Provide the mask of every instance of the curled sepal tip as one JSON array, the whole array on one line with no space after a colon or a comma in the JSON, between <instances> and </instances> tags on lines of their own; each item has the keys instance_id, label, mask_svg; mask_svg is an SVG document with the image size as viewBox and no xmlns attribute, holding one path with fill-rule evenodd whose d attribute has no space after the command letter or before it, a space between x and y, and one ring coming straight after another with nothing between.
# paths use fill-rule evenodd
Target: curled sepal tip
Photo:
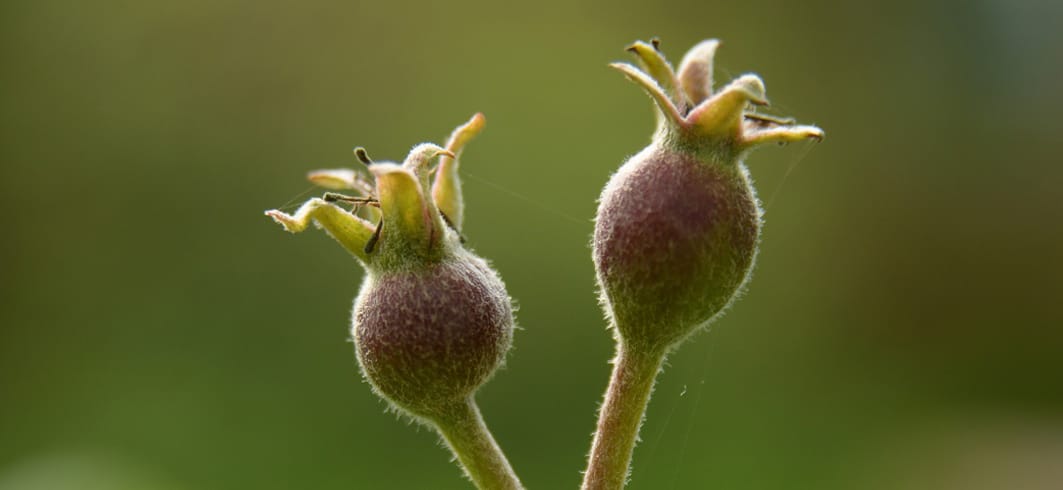
<instances>
[{"instance_id":1,"label":"curled sepal tip","mask_svg":"<svg viewBox=\"0 0 1063 490\"><path fill-rule=\"evenodd\" d=\"M451 151L432 143L422 143L413 147L402 164L403 167L412 171L420 177L428 177L428 171L427 173L428 163L434 158L441 155L453 157L454 155ZM370 165L371 170L375 165Z\"/></svg>"}]
</instances>

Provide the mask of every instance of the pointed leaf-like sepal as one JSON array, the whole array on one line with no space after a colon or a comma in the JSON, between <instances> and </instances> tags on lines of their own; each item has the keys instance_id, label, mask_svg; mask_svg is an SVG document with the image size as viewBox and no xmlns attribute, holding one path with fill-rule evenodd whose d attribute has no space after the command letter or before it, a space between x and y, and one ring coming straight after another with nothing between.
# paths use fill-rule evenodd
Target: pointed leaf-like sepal
<instances>
[{"instance_id":1,"label":"pointed leaf-like sepal","mask_svg":"<svg viewBox=\"0 0 1063 490\"><path fill-rule=\"evenodd\" d=\"M747 74L733 81L729 85L694 109L687 117L688 122L700 135L728 138L737 138L740 134L743 117L745 110L750 103L758 105L767 105L763 81L755 75Z\"/></svg>"},{"instance_id":2,"label":"pointed leaf-like sepal","mask_svg":"<svg viewBox=\"0 0 1063 490\"><path fill-rule=\"evenodd\" d=\"M688 51L680 63L677 76L680 87L692 105L696 106L709 98L712 94L713 74L713 64L715 53L720 43L717 39L710 39L701 42Z\"/></svg>"},{"instance_id":3,"label":"pointed leaf-like sepal","mask_svg":"<svg viewBox=\"0 0 1063 490\"><path fill-rule=\"evenodd\" d=\"M824 131L816 126L806 125L781 125L764 120L747 117L741 141L741 145L748 148L769 143L784 143L802 141L811 139L819 141L823 139L825 135Z\"/></svg>"},{"instance_id":4,"label":"pointed leaf-like sepal","mask_svg":"<svg viewBox=\"0 0 1063 490\"><path fill-rule=\"evenodd\" d=\"M423 191L424 187L418 178L411 169L391 163L375 163L368 168L376 177L378 197L382 214L382 221L380 241L376 248L390 256L398 256L406 253L408 257L426 257L432 255L433 250L438 249L442 238L442 228L437 215L433 217L434 206L430 208Z\"/></svg>"},{"instance_id":5,"label":"pointed leaf-like sepal","mask_svg":"<svg viewBox=\"0 0 1063 490\"><path fill-rule=\"evenodd\" d=\"M364 195L368 195L372 193L373 189L373 184L368 180L362 174L351 169L323 169L310 172L307 176L308 180L316 185L333 190L355 190Z\"/></svg>"},{"instance_id":6,"label":"pointed leaf-like sepal","mask_svg":"<svg viewBox=\"0 0 1063 490\"><path fill-rule=\"evenodd\" d=\"M646 92L657 105L658 131L670 127L677 127L682 124L683 119L677 108L658 83L641 70L627 63L611 63L609 66L623 73L628 79L637 84Z\"/></svg>"},{"instance_id":7,"label":"pointed leaf-like sepal","mask_svg":"<svg viewBox=\"0 0 1063 490\"><path fill-rule=\"evenodd\" d=\"M306 202L292 215L288 214L276 209L264 212L291 233L299 233L305 230L311 222L315 222L346 249L364 263L367 259L367 255L364 250L366 244L371 238L373 234L373 227L366 221L334 205L319 198L313 198Z\"/></svg>"},{"instance_id":8,"label":"pointed leaf-like sepal","mask_svg":"<svg viewBox=\"0 0 1063 490\"><path fill-rule=\"evenodd\" d=\"M658 41L654 40L652 45L641 41L637 41L628 47L628 51L636 55L647 74L658 83L664 93L680 113L685 112L686 105L685 96L680 90L674 70L668 61L658 50Z\"/></svg>"},{"instance_id":9,"label":"pointed leaf-like sepal","mask_svg":"<svg viewBox=\"0 0 1063 490\"><path fill-rule=\"evenodd\" d=\"M465 145L483 130L485 119L482 113L477 113L467 122L453 131L446 144L446 150L450 151L454 156L443 156L437 169L432 189L433 200L442 214L448 218L456 230L460 232L463 222L464 205L460 177L458 173L459 158Z\"/></svg>"}]
</instances>

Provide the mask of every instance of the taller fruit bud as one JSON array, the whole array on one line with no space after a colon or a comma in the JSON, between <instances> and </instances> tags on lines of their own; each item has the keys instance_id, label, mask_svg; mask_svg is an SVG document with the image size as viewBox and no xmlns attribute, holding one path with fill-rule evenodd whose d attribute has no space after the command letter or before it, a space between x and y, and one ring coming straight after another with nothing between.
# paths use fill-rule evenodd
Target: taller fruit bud
<instances>
[{"instance_id":1,"label":"taller fruit bud","mask_svg":"<svg viewBox=\"0 0 1063 490\"><path fill-rule=\"evenodd\" d=\"M702 41L687 53L676 72L664 57L655 42L637 42L629 47L643 69L622 62L610 65L641 87L656 104L657 127L650 145L624 163L603 189L597 214L593 243L593 257L603 306L618 343L612 378L601 409L583 488L614 489L624 486L634 444L656 375L667 353L725 309L748 280L757 252L762 214L743 159L754 148L766 143L821 139L825 133L815 126L795 125L793 120L760 115L750 108L767 105L764 84L757 75L745 74L714 93L712 85L713 58L719 43L715 40Z\"/></svg>"},{"instance_id":2,"label":"taller fruit bud","mask_svg":"<svg viewBox=\"0 0 1063 490\"><path fill-rule=\"evenodd\" d=\"M761 211L743 159L750 150L765 143L823 138L820 128L793 124L792 120L763 116L749 110L750 105L767 105L763 81L754 74L743 75L714 94L712 88L712 59L719 41L709 39L689 50L676 74L654 45L638 42L630 47L646 71L621 62L610 65L643 88L657 104L658 127L650 145L623 164L603 190L596 219L593 254L604 306L621 340L653 350L666 350L723 311L748 279L754 261L761 224Z\"/></svg>"}]
</instances>

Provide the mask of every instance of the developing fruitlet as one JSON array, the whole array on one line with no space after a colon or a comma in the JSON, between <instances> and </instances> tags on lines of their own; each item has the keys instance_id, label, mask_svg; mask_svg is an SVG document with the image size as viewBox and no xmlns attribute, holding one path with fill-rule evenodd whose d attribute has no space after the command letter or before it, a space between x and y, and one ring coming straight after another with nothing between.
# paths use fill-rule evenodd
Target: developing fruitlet
<instances>
[{"instance_id":1,"label":"developing fruitlet","mask_svg":"<svg viewBox=\"0 0 1063 490\"><path fill-rule=\"evenodd\" d=\"M452 134L446 149L427 143L414 147L403 164L370 161L363 149L355 150L376 180L372 183L348 169L324 170L310 173L310 180L327 188L358 190L359 197L332 193L307 201L293 216L274 209L265 213L292 233L302 232L313 221L348 250L363 264L367 274L354 304L352 334L361 371L377 393L401 411L436 427L461 461L468 475L481 488L519 488L520 484L484 424L472 396L502 364L512 341L514 325L511 302L502 281L488 263L465 248L460 231L464 210L457 170L457 156L464 144L482 129L484 118L479 113ZM443 159L433 174L428 163L438 155ZM339 202L354 205L350 210L339 207Z\"/></svg>"},{"instance_id":2,"label":"developing fruitlet","mask_svg":"<svg viewBox=\"0 0 1063 490\"><path fill-rule=\"evenodd\" d=\"M763 82L755 75L743 75L716 93L712 92L712 61L718 42L710 39L692 48L682 60L677 74L657 49L658 43L637 42L627 49L637 56L645 71L620 62L611 65L643 88L656 103L658 125L650 145L623 164L603 190L596 219L593 252L602 303L618 341L611 380L603 401L582 487L587 490L620 489L626 484L632 453L656 376L667 354L689 335L718 315L733 299L749 277L757 251L762 214L742 158L758 144L823 138L823 131L816 127L794 125L792 120L759 115L746 109L751 105L767 105Z\"/></svg>"},{"instance_id":3,"label":"developing fruitlet","mask_svg":"<svg viewBox=\"0 0 1063 490\"><path fill-rule=\"evenodd\" d=\"M381 395L410 413L432 419L456 404L464 403L498 368L511 344L513 324L509 298L502 282L484 260L460 249L453 256L417 270L399 270L378 273L370 272L355 302L353 333L358 359L366 377ZM382 232L380 248L389 246Z\"/></svg>"},{"instance_id":4,"label":"developing fruitlet","mask_svg":"<svg viewBox=\"0 0 1063 490\"><path fill-rule=\"evenodd\" d=\"M501 280L485 261L464 248L454 223L461 222L461 195L443 190L432 197L430 160L439 155L447 159L439 165L434 181L437 189L456 188L452 183L457 179L455 151L483 126L482 115L478 115L465 126L456 131L448 150L428 143L415 146L403 164L369 161L363 150L357 151L375 177L375 194L352 197L328 193L324 199L311 199L292 216L275 210L266 213L291 232L301 232L312 219L356 256L368 272L355 302L352 332L357 354L364 375L380 395L413 415L428 418L456 403L462 403L498 369L511 343L513 327L511 301ZM330 170L311 173L311 180L332 188L363 189L368 187L353 170ZM345 201L379 208L379 223L373 224L336 204ZM439 210L445 206L458 213L445 218Z\"/></svg>"},{"instance_id":5,"label":"developing fruitlet","mask_svg":"<svg viewBox=\"0 0 1063 490\"><path fill-rule=\"evenodd\" d=\"M750 150L763 143L821 139L824 133L818 127L797 125L791 120L759 115L749 110L750 105L767 105L764 84L757 75L746 74L714 93L712 89L712 63L718 40L706 40L687 52L676 73L654 44L638 42L627 48L639 59L645 71L623 62L610 65L643 88L656 103L658 126L650 145L627 161L610 179L600 198L593 243L593 255L603 303L620 340L654 351L665 351L708 322L731 302L748 278L756 255L761 225L761 211L743 159Z\"/></svg>"}]
</instances>

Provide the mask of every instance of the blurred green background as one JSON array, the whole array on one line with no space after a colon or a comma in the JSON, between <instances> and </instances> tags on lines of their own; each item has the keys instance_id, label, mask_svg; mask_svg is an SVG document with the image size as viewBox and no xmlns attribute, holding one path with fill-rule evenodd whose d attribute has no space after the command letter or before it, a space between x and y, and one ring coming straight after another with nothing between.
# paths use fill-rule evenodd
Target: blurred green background
<instances>
[{"instance_id":1,"label":"blurred green background","mask_svg":"<svg viewBox=\"0 0 1063 490\"><path fill-rule=\"evenodd\" d=\"M489 123L464 156L469 245L495 263L519 304L519 331L506 369L479 393L485 416L522 478L532 489L576 488L613 348L596 302L588 243L598 191L620 162L647 144L653 124L650 101L605 63L626 58L625 44L658 35L673 61L703 37L721 38L716 83L751 70L765 78L775 112L826 128L826 142L760 150L748 162L768 209L760 261L749 292L724 318L673 357L658 385L635 457L631 489L1049 489L1063 482L1063 337L1060 302L1063 273L1063 163L1060 152L1063 106L1063 4L1049 0L950 2L593 2L471 3L186 1L5 1L1 7L0 203L5 213L0 249L0 489L231 489L470 488L431 432L397 420L360 380L348 336L349 308L361 278L360 266L321 232L290 236L261 214L267 208L297 205L313 193L303 175L312 168L358 166L349 150L360 144L378 159L401 159L415 142L442 140L454 126L481 110Z\"/></svg>"}]
</instances>

